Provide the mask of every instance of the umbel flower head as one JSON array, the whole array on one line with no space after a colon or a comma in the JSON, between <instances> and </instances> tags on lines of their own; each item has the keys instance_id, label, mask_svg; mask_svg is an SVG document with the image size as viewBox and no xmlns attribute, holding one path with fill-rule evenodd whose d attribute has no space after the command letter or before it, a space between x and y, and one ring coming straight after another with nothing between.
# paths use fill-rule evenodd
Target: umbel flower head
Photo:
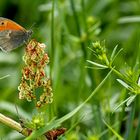
<instances>
[{"instance_id":1,"label":"umbel flower head","mask_svg":"<svg viewBox=\"0 0 140 140\"><path fill-rule=\"evenodd\" d=\"M47 53L45 53L44 48L45 50L45 45L39 43L34 40L31 40L29 44L27 45L25 53L23 57L23 61L25 62L25 65L22 70L22 77L21 82L18 88L19 92L19 99L27 99L27 101L31 101L34 100L36 101L36 106L39 107L52 102L52 96L53 96L52 92L51 83L50 79L46 76L45 72L44 68L45 69L46 64L48 64L49 60Z\"/></svg>"}]
</instances>

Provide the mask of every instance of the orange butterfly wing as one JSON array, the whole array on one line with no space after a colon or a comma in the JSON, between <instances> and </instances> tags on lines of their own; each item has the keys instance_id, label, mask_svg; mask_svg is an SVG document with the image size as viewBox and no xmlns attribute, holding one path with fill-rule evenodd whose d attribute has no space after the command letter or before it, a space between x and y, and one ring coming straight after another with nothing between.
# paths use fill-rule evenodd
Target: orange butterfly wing
<instances>
[{"instance_id":1,"label":"orange butterfly wing","mask_svg":"<svg viewBox=\"0 0 140 140\"><path fill-rule=\"evenodd\" d=\"M19 30L26 31L24 28L15 22L9 19L8 19L1 17L0 18L0 31L9 30Z\"/></svg>"},{"instance_id":2,"label":"orange butterfly wing","mask_svg":"<svg viewBox=\"0 0 140 140\"><path fill-rule=\"evenodd\" d=\"M28 31L24 28L15 22L9 19L8 19L1 17L0 18L0 49L3 51L7 52L12 50L18 47L28 40L29 37L31 36L32 32L31 30Z\"/></svg>"}]
</instances>

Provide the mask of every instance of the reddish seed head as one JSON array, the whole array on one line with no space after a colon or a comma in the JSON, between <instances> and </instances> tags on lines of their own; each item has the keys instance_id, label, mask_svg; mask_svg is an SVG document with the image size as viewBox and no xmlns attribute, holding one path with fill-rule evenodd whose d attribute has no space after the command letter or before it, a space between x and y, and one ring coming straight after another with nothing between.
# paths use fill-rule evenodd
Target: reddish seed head
<instances>
[{"instance_id":1,"label":"reddish seed head","mask_svg":"<svg viewBox=\"0 0 140 140\"><path fill-rule=\"evenodd\" d=\"M36 91L37 87L42 88L43 93L41 94L40 95L39 100L36 101L37 103L36 107L40 107L44 105L52 102L52 90L50 82L46 76L45 71L45 67L49 60L49 59L48 55L44 52L44 47L41 47L41 44L33 40L29 43L29 44L26 49L25 56L24 54L25 67L23 68L22 75L23 75L21 83L19 87L20 95L20 97L25 98L29 101L30 101L33 99L37 99L36 96L36 94L32 91Z\"/></svg>"}]
</instances>

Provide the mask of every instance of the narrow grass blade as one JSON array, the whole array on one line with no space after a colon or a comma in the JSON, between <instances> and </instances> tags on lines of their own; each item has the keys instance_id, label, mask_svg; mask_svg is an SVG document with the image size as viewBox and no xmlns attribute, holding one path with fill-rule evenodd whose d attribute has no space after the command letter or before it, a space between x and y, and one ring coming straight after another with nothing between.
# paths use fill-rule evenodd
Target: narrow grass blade
<instances>
[{"instance_id":1,"label":"narrow grass blade","mask_svg":"<svg viewBox=\"0 0 140 140\"><path fill-rule=\"evenodd\" d=\"M129 23L137 23L135 22L139 23L140 21L140 16L126 16L128 17L123 17L118 20L119 25L120 24Z\"/></svg>"},{"instance_id":2,"label":"narrow grass blade","mask_svg":"<svg viewBox=\"0 0 140 140\"><path fill-rule=\"evenodd\" d=\"M112 131L112 132L118 139L119 140L124 140L112 127L106 122L104 121L106 120L103 120L104 124L108 127L108 129Z\"/></svg>"},{"instance_id":3,"label":"narrow grass blade","mask_svg":"<svg viewBox=\"0 0 140 140\"><path fill-rule=\"evenodd\" d=\"M6 75L2 77L0 77L0 81L2 79L4 79L10 76L11 75Z\"/></svg>"},{"instance_id":4,"label":"narrow grass blade","mask_svg":"<svg viewBox=\"0 0 140 140\"><path fill-rule=\"evenodd\" d=\"M88 47L88 49L94 53L96 53L92 48Z\"/></svg>"},{"instance_id":5,"label":"narrow grass blade","mask_svg":"<svg viewBox=\"0 0 140 140\"><path fill-rule=\"evenodd\" d=\"M122 80L121 79L117 79L118 82L127 89L129 90L133 90L132 87L131 87L126 83Z\"/></svg>"},{"instance_id":6,"label":"narrow grass blade","mask_svg":"<svg viewBox=\"0 0 140 140\"><path fill-rule=\"evenodd\" d=\"M116 53L118 46L119 45L116 45L112 52L110 59L112 61Z\"/></svg>"},{"instance_id":7,"label":"narrow grass blade","mask_svg":"<svg viewBox=\"0 0 140 140\"><path fill-rule=\"evenodd\" d=\"M25 139L26 140L31 140L36 138L42 135L48 131L57 127L61 125L61 123L62 123L67 120L71 118L73 116L87 103L99 90L105 82L111 73L113 71L111 70L102 81L94 90L86 100L76 108L72 111L61 118L53 121L54 122L50 123L47 125L41 128L40 129L33 132L32 132L30 136Z\"/></svg>"},{"instance_id":8,"label":"narrow grass blade","mask_svg":"<svg viewBox=\"0 0 140 140\"><path fill-rule=\"evenodd\" d=\"M113 59L112 62L113 63L116 58L123 49L120 49L116 54Z\"/></svg>"},{"instance_id":9,"label":"narrow grass blade","mask_svg":"<svg viewBox=\"0 0 140 140\"><path fill-rule=\"evenodd\" d=\"M127 107L128 106L133 102L137 95L132 95L125 100L115 107L114 108L113 110L115 111L116 110L121 106L126 103Z\"/></svg>"},{"instance_id":10,"label":"narrow grass blade","mask_svg":"<svg viewBox=\"0 0 140 140\"><path fill-rule=\"evenodd\" d=\"M118 45L116 45L112 52L110 59L110 62L113 63L116 58L123 49L121 49L117 52Z\"/></svg>"},{"instance_id":11,"label":"narrow grass blade","mask_svg":"<svg viewBox=\"0 0 140 140\"><path fill-rule=\"evenodd\" d=\"M106 66L101 64L88 60L87 61L87 62L101 68L109 68Z\"/></svg>"},{"instance_id":12,"label":"narrow grass blade","mask_svg":"<svg viewBox=\"0 0 140 140\"><path fill-rule=\"evenodd\" d=\"M1 101L0 104L0 110L4 110L12 114L17 116L18 115L16 110L15 105L16 104L4 101ZM24 118L27 118L25 119L30 118L30 114L29 114L19 106L18 107L17 105L19 114L21 117L24 116Z\"/></svg>"},{"instance_id":13,"label":"narrow grass blade","mask_svg":"<svg viewBox=\"0 0 140 140\"><path fill-rule=\"evenodd\" d=\"M128 106L133 102L137 95L131 95L129 98L129 99L126 104Z\"/></svg>"},{"instance_id":14,"label":"narrow grass blade","mask_svg":"<svg viewBox=\"0 0 140 140\"><path fill-rule=\"evenodd\" d=\"M85 68L92 69L104 69L106 68L95 67L85 66Z\"/></svg>"},{"instance_id":15,"label":"narrow grass blade","mask_svg":"<svg viewBox=\"0 0 140 140\"><path fill-rule=\"evenodd\" d=\"M140 76L138 79L138 84L140 87Z\"/></svg>"},{"instance_id":16,"label":"narrow grass blade","mask_svg":"<svg viewBox=\"0 0 140 140\"><path fill-rule=\"evenodd\" d=\"M132 133L133 135L135 130L134 127L134 123L136 108L136 103L135 101L132 105L128 115L127 118L126 127L125 125L126 130L124 135L124 139L127 140L132 140L133 138Z\"/></svg>"}]
</instances>

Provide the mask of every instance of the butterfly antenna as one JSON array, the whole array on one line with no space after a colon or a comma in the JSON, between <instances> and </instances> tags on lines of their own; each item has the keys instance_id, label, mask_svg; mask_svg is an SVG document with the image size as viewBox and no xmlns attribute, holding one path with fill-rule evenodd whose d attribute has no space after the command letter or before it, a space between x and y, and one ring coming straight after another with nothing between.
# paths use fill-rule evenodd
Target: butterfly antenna
<instances>
[{"instance_id":1,"label":"butterfly antenna","mask_svg":"<svg viewBox=\"0 0 140 140\"><path fill-rule=\"evenodd\" d=\"M15 103L15 107L18 118L20 120L21 117L20 117L17 106Z\"/></svg>"},{"instance_id":2,"label":"butterfly antenna","mask_svg":"<svg viewBox=\"0 0 140 140\"><path fill-rule=\"evenodd\" d=\"M34 22L29 29L30 30L34 29L32 28L37 24L35 22Z\"/></svg>"}]
</instances>

